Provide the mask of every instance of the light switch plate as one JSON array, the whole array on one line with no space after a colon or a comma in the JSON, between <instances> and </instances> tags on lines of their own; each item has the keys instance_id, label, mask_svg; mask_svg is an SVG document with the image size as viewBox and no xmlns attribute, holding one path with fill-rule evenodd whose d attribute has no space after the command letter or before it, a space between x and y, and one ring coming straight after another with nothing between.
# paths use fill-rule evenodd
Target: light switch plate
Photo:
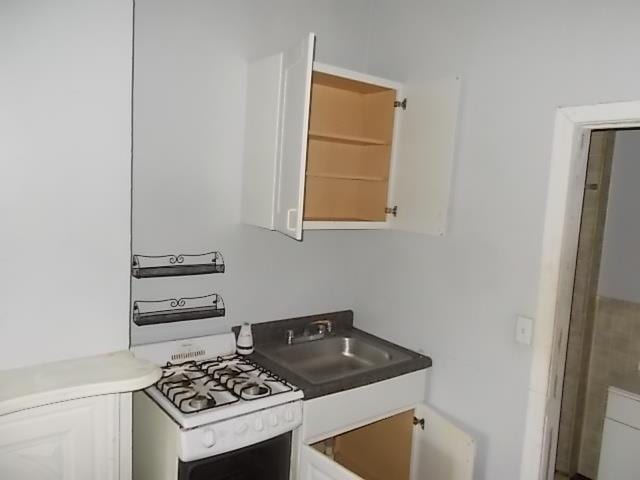
<instances>
[{"instance_id":1,"label":"light switch plate","mask_svg":"<svg viewBox=\"0 0 640 480\"><path fill-rule=\"evenodd\" d=\"M521 344L526 345L531 345L532 341L533 325L533 320L530 318L522 316L518 316L516 326L516 341Z\"/></svg>"}]
</instances>

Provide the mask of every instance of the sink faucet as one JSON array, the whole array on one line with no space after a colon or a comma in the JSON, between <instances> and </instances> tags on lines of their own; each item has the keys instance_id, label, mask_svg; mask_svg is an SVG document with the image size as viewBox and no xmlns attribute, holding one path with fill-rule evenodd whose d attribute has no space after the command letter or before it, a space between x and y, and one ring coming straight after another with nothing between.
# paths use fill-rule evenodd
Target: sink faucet
<instances>
[{"instance_id":1,"label":"sink faucet","mask_svg":"<svg viewBox=\"0 0 640 480\"><path fill-rule=\"evenodd\" d=\"M322 339L329 335L333 335L333 323L329 320L318 320L310 323L304 330L303 336L295 337L294 335L294 331L291 329L286 330L286 344L289 345L296 343L304 342Z\"/></svg>"},{"instance_id":2,"label":"sink faucet","mask_svg":"<svg viewBox=\"0 0 640 480\"><path fill-rule=\"evenodd\" d=\"M333 325L332 321L328 320L318 320L310 323L305 330L305 335L311 335L312 328L316 329L315 335L322 334L323 336L326 334L333 334Z\"/></svg>"}]
</instances>

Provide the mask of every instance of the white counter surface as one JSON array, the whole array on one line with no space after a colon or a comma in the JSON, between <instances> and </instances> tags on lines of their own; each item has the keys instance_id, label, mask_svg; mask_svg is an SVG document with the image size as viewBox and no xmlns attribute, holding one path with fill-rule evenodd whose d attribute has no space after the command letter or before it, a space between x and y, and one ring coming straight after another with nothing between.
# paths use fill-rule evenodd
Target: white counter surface
<instances>
[{"instance_id":1,"label":"white counter surface","mask_svg":"<svg viewBox=\"0 0 640 480\"><path fill-rule=\"evenodd\" d=\"M0 415L6 414L47 404L92 396L128 392L143 389L156 382L162 373L159 367L147 361L135 358L128 350L113 353L10 370L0 371Z\"/></svg>"}]
</instances>

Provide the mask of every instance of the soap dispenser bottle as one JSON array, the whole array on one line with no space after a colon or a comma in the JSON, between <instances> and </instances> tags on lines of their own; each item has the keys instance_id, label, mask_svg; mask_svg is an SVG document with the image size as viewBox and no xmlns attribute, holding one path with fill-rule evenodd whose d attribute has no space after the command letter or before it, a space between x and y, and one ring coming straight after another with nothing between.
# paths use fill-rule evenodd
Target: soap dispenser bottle
<instances>
[{"instance_id":1,"label":"soap dispenser bottle","mask_svg":"<svg viewBox=\"0 0 640 480\"><path fill-rule=\"evenodd\" d=\"M242 355L247 355L253 353L254 350L253 345L253 339L251 325L245 322L241 327L237 338L236 347L238 353Z\"/></svg>"}]
</instances>

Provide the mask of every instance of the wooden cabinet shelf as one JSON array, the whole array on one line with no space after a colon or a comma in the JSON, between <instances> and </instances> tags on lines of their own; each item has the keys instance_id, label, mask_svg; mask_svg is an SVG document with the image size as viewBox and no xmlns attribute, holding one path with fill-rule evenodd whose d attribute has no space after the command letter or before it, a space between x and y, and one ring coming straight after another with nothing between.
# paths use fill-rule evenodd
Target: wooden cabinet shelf
<instances>
[{"instance_id":1,"label":"wooden cabinet shelf","mask_svg":"<svg viewBox=\"0 0 640 480\"><path fill-rule=\"evenodd\" d=\"M322 178L344 180L369 181L380 182L387 181L386 177L377 176L357 175L345 175L341 174L321 173L306 173L307 177Z\"/></svg>"},{"instance_id":2,"label":"wooden cabinet shelf","mask_svg":"<svg viewBox=\"0 0 640 480\"><path fill-rule=\"evenodd\" d=\"M311 130L309 133L309 138L313 140L326 141L358 145L390 145L390 142L382 139L355 135L343 134L331 132L323 132Z\"/></svg>"}]
</instances>

